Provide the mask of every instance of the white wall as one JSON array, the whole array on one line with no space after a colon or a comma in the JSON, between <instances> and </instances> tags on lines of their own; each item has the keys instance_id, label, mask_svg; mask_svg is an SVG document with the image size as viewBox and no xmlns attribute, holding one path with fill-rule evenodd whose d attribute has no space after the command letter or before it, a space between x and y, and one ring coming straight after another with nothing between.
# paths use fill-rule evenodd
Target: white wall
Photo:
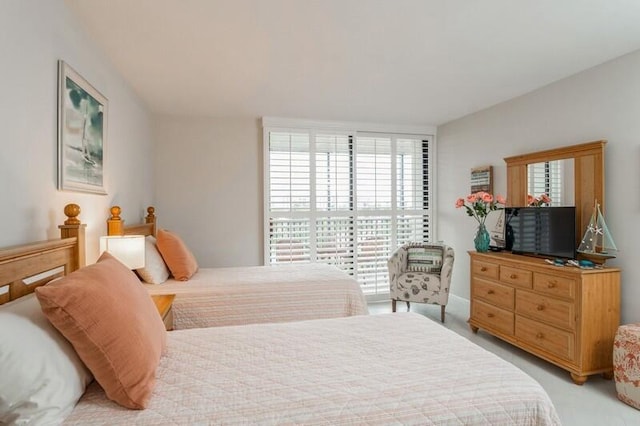
<instances>
[{"instance_id":1,"label":"white wall","mask_svg":"<svg viewBox=\"0 0 640 426\"><path fill-rule=\"evenodd\" d=\"M157 152L156 163L156 212L160 227L175 231L183 238L198 260L201 267L261 265L263 261L263 195L262 132L258 118L229 119L225 118L187 118L160 116L153 120Z\"/></svg>"},{"instance_id":2,"label":"white wall","mask_svg":"<svg viewBox=\"0 0 640 426\"><path fill-rule=\"evenodd\" d=\"M107 61L83 33L79 24L61 0L1 0L0 5L0 49L3 89L0 98L0 190L2 231L0 235L0 247L25 243L59 236L57 226L64 221L63 207L72 201L82 207L81 220L87 224L87 262L94 262L98 255L98 236L105 234L109 205L120 202L125 208L124 218L135 222L143 216L143 207L153 202L152 186L153 169L150 118L145 108ZM105 145L106 187L108 195L104 196L74 192L64 192L56 190L57 162L57 59L63 59L109 99L108 138Z\"/></svg>"},{"instance_id":3,"label":"white wall","mask_svg":"<svg viewBox=\"0 0 640 426\"><path fill-rule=\"evenodd\" d=\"M452 293L469 298L469 259L465 251L473 249L474 220L454 208L456 198L468 194L470 168L490 164L494 166L494 192L506 194L506 170L503 157L601 139L609 140L605 150L606 172L606 218L609 228L620 251L618 258L607 262L607 265L620 267L622 271L622 323L640 322L640 269L636 266L640 253L640 138L640 50L502 104L438 127L438 199L439 237L453 245L457 252L453 276Z\"/></svg>"}]
</instances>

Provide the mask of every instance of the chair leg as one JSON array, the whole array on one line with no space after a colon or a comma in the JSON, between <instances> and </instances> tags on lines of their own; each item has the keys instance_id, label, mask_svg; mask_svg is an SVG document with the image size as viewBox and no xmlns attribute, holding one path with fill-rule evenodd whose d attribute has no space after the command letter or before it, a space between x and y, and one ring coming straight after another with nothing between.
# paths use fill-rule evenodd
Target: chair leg
<instances>
[{"instance_id":1,"label":"chair leg","mask_svg":"<svg viewBox=\"0 0 640 426\"><path fill-rule=\"evenodd\" d=\"M394 299L392 299L392 312L394 312L395 314L396 310L396 300Z\"/></svg>"},{"instance_id":2,"label":"chair leg","mask_svg":"<svg viewBox=\"0 0 640 426\"><path fill-rule=\"evenodd\" d=\"M410 302L408 301L406 301L407 307L407 311L410 311Z\"/></svg>"},{"instance_id":3,"label":"chair leg","mask_svg":"<svg viewBox=\"0 0 640 426\"><path fill-rule=\"evenodd\" d=\"M441 308L441 322L444 323L445 321L445 311L446 305L442 305Z\"/></svg>"}]
</instances>

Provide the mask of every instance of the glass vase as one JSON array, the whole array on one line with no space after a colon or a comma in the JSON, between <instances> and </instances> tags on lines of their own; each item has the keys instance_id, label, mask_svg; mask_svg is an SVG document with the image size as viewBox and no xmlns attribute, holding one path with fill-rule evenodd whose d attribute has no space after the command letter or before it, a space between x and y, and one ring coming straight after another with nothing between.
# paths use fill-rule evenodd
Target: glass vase
<instances>
[{"instance_id":1,"label":"glass vase","mask_svg":"<svg viewBox=\"0 0 640 426\"><path fill-rule=\"evenodd\" d=\"M484 224L479 224L474 240L474 243L476 251L482 253L489 251L490 240L490 236Z\"/></svg>"}]
</instances>

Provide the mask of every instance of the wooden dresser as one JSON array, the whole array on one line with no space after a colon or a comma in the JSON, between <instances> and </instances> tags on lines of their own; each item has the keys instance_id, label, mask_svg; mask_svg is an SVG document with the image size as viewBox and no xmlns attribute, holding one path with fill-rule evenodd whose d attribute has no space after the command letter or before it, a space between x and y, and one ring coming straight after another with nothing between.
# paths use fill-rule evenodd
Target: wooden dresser
<instances>
[{"instance_id":1,"label":"wooden dresser","mask_svg":"<svg viewBox=\"0 0 640 426\"><path fill-rule=\"evenodd\" d=\"M555 266L547 264L543 259L506 253L484 253L470 252L471 264L470 273L471 313L469 324L474 333L481 329L539 357L567 370L576 384L583 384L589 375L601 373L609 379L612 375L612 353L614 336L620 321L620 270L615 268L592 269L587 270L569 266Z\"/></svg>"}]
</instances>

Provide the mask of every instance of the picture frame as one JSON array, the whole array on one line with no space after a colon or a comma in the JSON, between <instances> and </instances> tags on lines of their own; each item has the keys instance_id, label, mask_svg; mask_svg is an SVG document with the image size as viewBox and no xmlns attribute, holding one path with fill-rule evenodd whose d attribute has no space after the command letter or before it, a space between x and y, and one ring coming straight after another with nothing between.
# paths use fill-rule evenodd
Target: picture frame
<instances>
[{"instance_id":1,"label":"picture frame","mask_svg":"<svg viewBox=\"0 0 640 426\"><path fill-rule=\"evenodd\" d=\"M470 193L475 193L481 191L493 193L493 173L492 166L485 166L481 167L473 168L471 170L470 182L471 180L470 189Z\"/></svg>"},{"instance_id":2,"label":"picture frame","mask_svg":"<svg viewBox=\"0 0 640 426\"><path fill-rule=\"evenodd\" d=\"M105 148L107 143L108 99L96 89L76 71L63 61L59 59L58 66L58 189L85 192L105 195Z\"/></svg>"}]
</instances>

